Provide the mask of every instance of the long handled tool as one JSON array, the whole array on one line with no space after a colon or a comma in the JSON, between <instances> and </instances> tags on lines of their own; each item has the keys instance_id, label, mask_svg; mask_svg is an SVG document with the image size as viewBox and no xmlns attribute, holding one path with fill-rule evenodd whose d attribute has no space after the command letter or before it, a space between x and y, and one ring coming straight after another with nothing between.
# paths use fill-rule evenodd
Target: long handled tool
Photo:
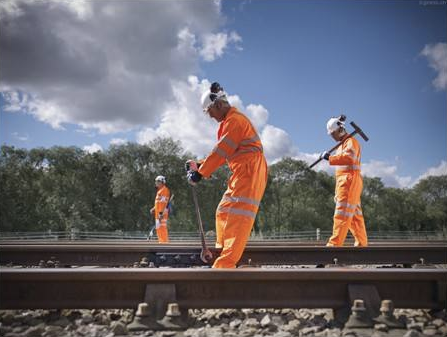
<instances>
[{"instance_id":1,"label":"long handled tool","mask_svg":"<svg viewBox=\"0 0 447 337\"><path fill-rule=\"evenodd\" d=\"M354 130L353 132L349 134L347 138L353 137L355 134L359 134L365 141L368 141L369 139L366 135L354 122L350 122L351 126L355 129ZM336 144L334 147L327 151L327 152L331 153L335 150L340 146L341 146L346 139L344 139L344 140ZM317 160L312 164L311 164L309 168L311 168L313 167L320 162L323 158L320 158Z\"/></svg>"},{"instance_id":2,"label":"long handled tool","mask_svg":"<svg viewBox=\"0 0 447 337\"><path fill-rule=\"evenodd\" d=\"M199 231L201 238L201 242L202 250L200 256L201 260L205 263L209 263L212 260L213 256L212 252L208 249L206 245L204 231L199 208L197 194L195 187L196 186L191 186L191 187L195 209L199 226Z\"/></svg>"}]
</instances>

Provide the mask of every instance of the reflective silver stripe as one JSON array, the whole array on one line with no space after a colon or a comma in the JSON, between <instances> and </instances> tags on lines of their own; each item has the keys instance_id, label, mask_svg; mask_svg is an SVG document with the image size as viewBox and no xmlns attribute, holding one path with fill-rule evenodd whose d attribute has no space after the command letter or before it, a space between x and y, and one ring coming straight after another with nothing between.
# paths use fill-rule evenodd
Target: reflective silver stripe
<instances>
[{"instance_id":1,"label":"reflective silver stripe","mask_svg":"<svg viewBox=\"0 0 447 337\"><path fill-rule=\"evenodd\" d=\"M363 215L362 211L360 210L356 210L355 213L357 215Z\"/></svg>"},{"instance_id":2,"label":"reflective silver stripe","mask_svg":"<svg viewBox=\"0 0 447 337\"><path fill-rule=\"evenodd\" d=\"M340 165L342 166L337 166L337 170L360 170L360 165Z\"/></svg>"},{"instance_id":3,"label":"reflective silver stripe","mask_svg":"<svg viewBox=\"0 0 447 337\"><path fill-rule=\"evenodd\" d=\"M357 161L359 157L354 154L356 153L351 152L351 150L347 151L344 153L349 156L355 160L356 161Z\"/></svg>"},{"instance_id":4,"label":"reflective silver stripe","mask_svg":"<svg viewBox=\"0 0 447 337\"><path fill-rule=\"evenodd\" d=\"M348 217L353 217L354 215L355 214L344 211L340 210L335 210L334 215L340 215Z\"/></svg>"},{"instance_id":5,"label":"reflective silver stripe","mask_svg":"<svg viewBox=\"0 0 447 337\"><path fill-rule=\"evenodd\" d=\"M256 215L256 213L251 211L240 209L228 207L219 207L217 211L223 213L229 213L246 216L251 218L254 219L255 219Z\"/></svg>"},{"instance_id":6,"label":"reflective silver stripe","mask_svg":"<svg viewBox=\"0 0 447 337\"><path fill-rule=\"evenodd\" d=\"M255 136L249 139L245 139L240 142L240 145L246 145L256 141L259 141L260 139L260 137L256 134Z\"/></svg>"},{"instance_id":7,"label":"reflective silver stripe","mask_svg":"<svg viewBox=\"0 0 447 337\"><path fill-rule=\"evenodd\" d=\"M225 151L219 148L220 147L215 147L214 152L220 156L226 159L228 158L228 157Z\"/></svg>"},{"instance_id":8,"label":"reflective silver stripe","mask_svg":"<svg viewBox=\"0 0 447 337\"><path fill-rule=\"evenodd\" d=\"M264 149L254 146L252 147L246 148L238 150L237 152L232 155L229 159L232 159L237 156L244 153L257 152L262 152L263 150Z\"/></svg>"},{"instance_id":9,"label":"reflective silver stripe","mask_svg":"<svg viewBox=\"0 0 447 337\"><path fill-rule=\"evenodd\" d=\"M237 148L237 144L233 142L230 138L226 137L225 137L221 139L220 142L224 142L233 149L236 149Z\"/></svg>"},{"instance_id":10,"label":"reflective silver stripe","mask_svg":"<svg viewBox=\"0 0 447 337\"><path fill-rule=\"evenodd\" d=\"M239 197L224 195L225 196L221 199L224 201L236 202L240 202L248 204L250 204L258 206L260 205L260 201L257 201L257 200L245 197Z\"/></svg>"},{"instance_id":11,"label":"reflective silver stripe","mask_svg":"<svg viewBox=\"0 0 447 337\"><path fill-rule=\"evenodd\" d=\"M344 207L352 209L356 209L357 205L350 204L346 202L337 202L336 205L336 207Z\"/></svg>"}]
</instances>

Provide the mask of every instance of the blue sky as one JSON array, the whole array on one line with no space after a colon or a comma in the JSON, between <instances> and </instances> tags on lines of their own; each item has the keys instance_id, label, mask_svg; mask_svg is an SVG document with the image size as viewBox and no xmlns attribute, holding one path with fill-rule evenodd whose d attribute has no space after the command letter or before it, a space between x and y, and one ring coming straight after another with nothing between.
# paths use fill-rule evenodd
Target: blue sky
<instances>
[{"instance_id":1,"label":"blue sky","mask_svg":"<svg viewBox=\"0 0 447 337\"><path fill-rule=\"evenodd\" d=\"M54 5L23 6L21 1L15 1L15 8L0 9L0 14L19 23L28 15L47 25L54 38L38 34L44 41L37 41L47 52L55 55L54 62L43 62L38 70L25 63L26 57L17 57L17 53L35 53L32 39L23 38L28 32L17 33L11 28L5 33L0 33L0 49L10 48L11 52L0 58L0 67L11 64L11 71L1 78L0 143L20 147L74 145L92 150L107 149L111 142L137 141L143 143L161 135L172 136L181 141L185 148L200 156L211 150L217 125L203 119L197 99L210 82L218 80L232 97L234 104L246 111L258 126L271 163L286 155L311 162L318 153L334 145L326 133L325 124L329 117L343 113L358 124L370 138L368 144L362 141L364 174L379 177L389 186L407 187L428 174L447 174L447 101L446 97L447 67L447 4L441 1L326 1L254 0L250 1L184 1L144 2L104 1L94 5L88 1L81 6ZM66 44L77 50L75 62L65 56ZM105 35L103 26L113 14L115 27ZM85 52L85 40L92 39L100 47ZM154 23L152 28L137 13L146 11ZM36 68L43 55L36 53Z\"/></svg>"}]
</instances>

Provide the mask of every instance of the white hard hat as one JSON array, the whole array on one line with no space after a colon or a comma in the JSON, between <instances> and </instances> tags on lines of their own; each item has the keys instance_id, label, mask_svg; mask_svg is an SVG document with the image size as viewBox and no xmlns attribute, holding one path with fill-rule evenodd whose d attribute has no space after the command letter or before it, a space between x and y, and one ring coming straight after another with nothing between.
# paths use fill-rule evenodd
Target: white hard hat
<instances>
[{"instance_id":1,"label":"white hard hat","mask_svg":"<svg viewBox=\"0 0 447 337\"><path fill-rule=\"evenodd\" d=\"M343 129L345 125L344 120L346 120L346 117L343 115L339 116L341 117L333 117L328 120L327 125L327 133L330 134L340 129L342 127Z\"/></svg>"},{"instance_id":2,"label":"white hard hat","mask_svg":"<svg viewBox=\"0 0 447 337\"><path fill-rule=\"evenodd\" d=\"M206 113L211 104L212 104L218 99L222 99L226 101L227 101L227 97L225 91L221 90L216 93L210 92L212 91L207 91L202 95L201 102L203 111Z\"/></svg>"},{"instance_id":3,"label":"white hard hat","mask_svg":"<svg viewBox=\"0 0 447 337\"><path fill-rule=\"evenodd\" d=\"M155 178L155 182L160 182L164 184L166 184L166 178L164 176L160 175Z\"/></svg>"}]
</instances>

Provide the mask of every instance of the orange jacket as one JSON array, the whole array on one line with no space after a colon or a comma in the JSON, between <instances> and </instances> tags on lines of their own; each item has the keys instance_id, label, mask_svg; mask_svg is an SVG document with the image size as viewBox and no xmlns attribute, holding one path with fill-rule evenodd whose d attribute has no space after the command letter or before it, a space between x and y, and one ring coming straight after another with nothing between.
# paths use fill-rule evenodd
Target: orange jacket
<instances>
[{"instance_id":1,"label":"orange jacket","mask_svg":"<svg viewBox=\"0 0 447 337\"><path fill-rule=\"evenodd\" d=\"M167 205L169 201L170 196L170 192L168 188L166 186L162 186L157 192L155 200L154 211L155 219L158 219L160 213L163 213L163 217L167 217L168 210L167 209Z\"/></svg>"},{"instance_id":2,"label":"orange jacket","mask_svg":"<svg viewBox=\"0 0 447 337\"><path fill-rule=\"evenodd\" d=\"M337 148L336 154L329 157L329 161L330 165L337 165L336 174L337 175L355 171L360 171L360 165L361 151L359 142L354 137L350 137L345 139L341 146Z\"/></svg>"},{"instance_id":3,"label":"orange jacket","mask_svg":"<svg viewBox=\"0 0 447 337\"><path fill-rule=\"evenodd\" d=\"M224 120L220 122L218 133L218 142L210 155L208 155L202 163L198 171L203 177L208 177L227 160L230 170L234 172L239 164L243 163L244 159L256 153L262 153L263 149L261 141L255 129L247 117L236 109L235 107L231 107Z\"/></svg>"}]
</instances>

